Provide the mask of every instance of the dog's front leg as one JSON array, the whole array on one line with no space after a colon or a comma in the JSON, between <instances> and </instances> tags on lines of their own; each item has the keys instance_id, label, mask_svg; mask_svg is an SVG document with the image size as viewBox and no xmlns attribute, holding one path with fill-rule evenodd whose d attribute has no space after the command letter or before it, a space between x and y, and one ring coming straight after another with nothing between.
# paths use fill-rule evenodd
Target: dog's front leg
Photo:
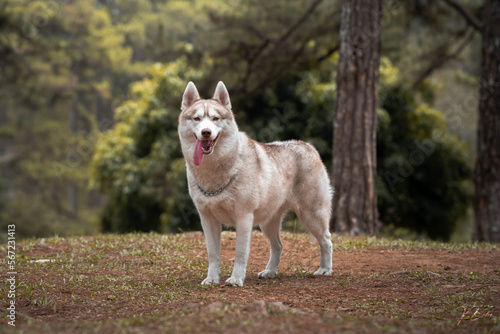
<instances>
[{"instance_id":1,"label":"dog's front leg","mask_svg":"<svg viewBox=\"0 0 500 334\"><path fill-rule=\"evenodd\" d=\"M221 263L220 256L221 244L220 240L221 234L221 224L216 221L207 219L205 217L201 217L202 226L205 236L208 255L209 263L207 278L202 281L201 285L211 285L220 283L220 267Z\"/></svg>"},{"instance_id":2,"label":"dog's front leg","mask_svg":"<svg viewBox=\"0 0 500 334\"><path fill-rule=\"evenodd\" d=\"M243 286L246 274L246 270L249 254L251 237L251 233L253 225L253 214L249 214L244 217L237 223L236 228L236 237L235 258L235 262L233 272L230 278L226 281L226 285L237 286Z\"/></svg>"}]
</instances>

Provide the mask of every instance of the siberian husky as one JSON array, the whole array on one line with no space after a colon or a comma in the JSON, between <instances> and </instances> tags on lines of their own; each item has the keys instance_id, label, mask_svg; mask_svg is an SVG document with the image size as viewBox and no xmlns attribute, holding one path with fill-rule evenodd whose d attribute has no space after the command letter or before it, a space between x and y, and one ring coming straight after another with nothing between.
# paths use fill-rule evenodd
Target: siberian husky
<instances>
[{"instance_id":1,"label":"siberian husky","mask_svg":"<svg viewBox=\"0 0 500 334\"><path fill-rule=\"evenodd\" d=\"M206 241L209 263L208 274L201 284L208 285L220 283L221 225L225 224L236 227L236 244L234 270L225 284L233 286L243 286L249 254L252 228L258 225L270 241L270 257L266 268L258 274L259 278L275 277L283 247L280 237L281 222L285 213L293 209L307 229L318 241L321 251L320 268L313 274L320 275L332 275L332 246L329 226L333 193L326 170L316 149L310 144L296 140L263 144L250 139L244 132L239 132L232 110L229 94L223 82L218 83L213 98L208 100L201 99L194 84L189 82L183 95L178 130L183 154L186 160L189 191L199 213Z\"/></svg>"}]
</instances>

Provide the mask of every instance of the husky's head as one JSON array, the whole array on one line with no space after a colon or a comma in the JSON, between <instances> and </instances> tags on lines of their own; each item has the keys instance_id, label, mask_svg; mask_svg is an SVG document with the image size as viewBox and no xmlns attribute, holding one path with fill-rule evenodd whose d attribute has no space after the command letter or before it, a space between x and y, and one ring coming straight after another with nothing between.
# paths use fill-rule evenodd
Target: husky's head
<instances>
[{"instance_id":1,"label":"husky's head","mask_svg":"<svg viewBox=\"0 0 500 334\"><path fill-rule=\"evenodd\" d=\"M238 132L232 111L228 91L221 80L217 86L213 97L209 100L202 100L193 82L189 82L184 92L181 107L182 112L179 118L179 134L183 151L186 158L192 153L193 157L193 161L196 166L200 165L204 155L211 155L216 149L216 145L225 137Z\"/></svg>"}]
</instances>

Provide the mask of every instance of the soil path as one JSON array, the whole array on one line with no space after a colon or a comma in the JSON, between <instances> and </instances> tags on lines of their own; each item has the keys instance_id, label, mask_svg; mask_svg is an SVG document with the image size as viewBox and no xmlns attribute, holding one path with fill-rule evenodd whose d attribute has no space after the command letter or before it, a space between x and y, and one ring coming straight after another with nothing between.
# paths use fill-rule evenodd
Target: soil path
<instances>
[{"instance_id":1,"label":"soil path","mask_svg":"<svg viewBox=\"0 0 500 334\"><path fill-rule=\"evenodd\" d=\"M360 329L374 317L383 324L394 326L398 332L412 331L409 324L415 322L420 325L437 319L446 328L463 322L458 329L463 331L482 330L493 332L500 329L500 249L463 249L446 247L433 249L372 244L364 239L333 237L334 249L334 271L332 276L317 277L312 274L319 264L319 246L310 242L307 235L283 233L284 252L277 277L270 279L258 279L256 274L266 266L269 250L267 239L259 232L254 232L245 286L238 288L224 286L202 287L199 284L206 274L207 258L203 234L189 233L181 236L133 235L122 238L118 236L106 236L38 241L19 245L18 284L16 301L19 326L27 330L42 325L55 332L66 332L65 323L103 322L140 315L145 316L190 309L182 314L203 314L208 309L221 309L221 305L232 305L258 324L265 320L265 328L282 328L281 318L263 317L274 305L280 309L291 309L293 314L311 315L300 320L285 320L327 329L334 316L344 319L340 328L350 328L345 319L354 316ZM230 276L234 259L235 233L224 232L222 240L222 283ZM6 317L2 316L1 325L6 324ZM249 332L259 332L257 326ZM394 325L400 319L404 322Z\"/></svg>"}]
</instances>

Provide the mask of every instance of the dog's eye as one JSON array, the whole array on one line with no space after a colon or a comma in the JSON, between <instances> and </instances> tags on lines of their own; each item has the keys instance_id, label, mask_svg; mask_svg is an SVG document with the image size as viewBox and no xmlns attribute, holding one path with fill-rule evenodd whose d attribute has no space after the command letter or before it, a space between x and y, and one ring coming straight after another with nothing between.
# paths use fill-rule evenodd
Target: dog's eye
<instances>
[{"instance_id":1,"label":"dog's eye","mask_svg":"<svg viewBox=\"0 0 500 334\"><path fill-rule=\"evenodd\" d=\"M194 117L193 120L198 122L199 120L200 122L200 117Z\"/></svg>"},{"instance_id":2,"label":"dog's eye","mask_svg":"<svg viewBox=\"0 0 500 334\"><path fill-rule=\"evenodd\" d=\"M213 121L219 121L220 118L218 117L213 117Z\"/></svg>"}]
</instances>

